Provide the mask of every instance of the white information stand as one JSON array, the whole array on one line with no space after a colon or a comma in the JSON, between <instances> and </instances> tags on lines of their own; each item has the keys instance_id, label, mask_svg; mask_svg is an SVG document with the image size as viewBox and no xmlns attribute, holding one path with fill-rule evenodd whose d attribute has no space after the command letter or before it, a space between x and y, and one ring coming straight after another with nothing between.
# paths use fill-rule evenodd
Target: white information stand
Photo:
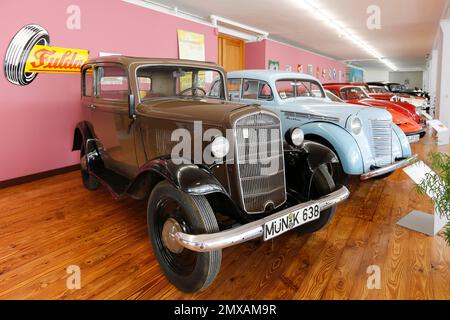
<instances>
[{"instance_id":1,"label":"white information stand","mask_svg":"<svg viewBox=\"0 0 450 320\"><path fill-rule=\"evenodd\" d=\"M442 218L436 207L434 209L434 214L425 213L420 211L414 210L397 222L397 224L406 228L414 230L434 237L449 221L444 215ZM417 185L421 183L423 179L425 179L427 173L435 174L433 170L427 166L424 162L420 161L416 163L403 169L403 170ZM426 194L431 198L433 198L433 194Z\"/></svg>"},{"instance_id":2,"label":"white information stand","mask_svg":"<svg viewBox=\"0 0 450 320\"><path fill-rule=\"evenodd\" d=\"M445 145L449 144L450 140L450 132L448 128L440 121L436 119L435 119L427 121L428 125L436 131L438 139L438 145Z\"/></svg>"}]
</instances>

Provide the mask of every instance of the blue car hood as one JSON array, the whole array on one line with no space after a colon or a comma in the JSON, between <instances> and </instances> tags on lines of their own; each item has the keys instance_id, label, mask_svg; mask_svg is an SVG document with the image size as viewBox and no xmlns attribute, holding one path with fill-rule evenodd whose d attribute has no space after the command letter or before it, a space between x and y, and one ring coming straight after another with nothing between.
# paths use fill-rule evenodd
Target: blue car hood
<instances>
[{"instance_id":1,"label":"blue car hood","mask_svg":"<svg viewBox=\"0 0 450 320\"><path fill-rule=\"evenodd\" d=\"M389 112L383 109L344 103L326 101L321 99L313 98L301 98L286 102L281 105L281 110L298 112L318 115L319 116L333 117L344 121L351 116L363 116L364 118L371 119L387 120L392 118Z\"/></svg>"}]
</instances>

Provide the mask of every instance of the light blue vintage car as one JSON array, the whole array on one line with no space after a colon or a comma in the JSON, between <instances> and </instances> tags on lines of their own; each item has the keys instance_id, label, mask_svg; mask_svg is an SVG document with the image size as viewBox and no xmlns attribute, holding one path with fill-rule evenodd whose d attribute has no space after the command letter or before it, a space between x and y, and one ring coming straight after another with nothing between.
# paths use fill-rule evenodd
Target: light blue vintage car
<instances>
[{"instance_id":1,"label":"light blue vintage car","mask_svg":"<svg viewBox=\"0 0 450 320\"><path fill-rule=\"evenodd\" d=\"M323 87L318 80L309 75L297 73L265 70L246 70L228 73L228 87L231 100L237 101L247 104L257 103L275 112L282 119L282 126L285 133L291 128L299 127L304 131L305 139L322 143L331 147L339 157L340 163L335 170L335 180L342 183L346 183L348 175L358 175L363 180L386 177L396 170L406 166L415 160L418 156L413 156L407 137L392 121L392 117L389 112L381 109L333 102L326 98Z\"/></svg>"}]
</instances>

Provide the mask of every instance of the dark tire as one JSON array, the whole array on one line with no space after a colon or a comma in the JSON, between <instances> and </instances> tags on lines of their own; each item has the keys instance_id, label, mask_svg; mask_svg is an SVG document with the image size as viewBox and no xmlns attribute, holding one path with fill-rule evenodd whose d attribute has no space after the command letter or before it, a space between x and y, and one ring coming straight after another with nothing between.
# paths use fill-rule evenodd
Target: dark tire
<instances>
[{"instance_id":1,"label":"dark tire","mask_svg":"<svg viewBox=\"0 0 450 320\"><path fill-rule=\"evenodd\" d=\"M81 164L81 176L84 187L90 191L94 191L98 189L99 185L99 181L94 176L90 175L87 169L83 169L83 167L86 167L86 164ZM86 161L85 160L84 151L81 151L81 153L80 162Z\"/></svg>"},{"instance_id":2,"label":"dark tire","mask_svg":"<svg viewBox=\"0 0 450 320\"><path fill-rule=\"evenodd\" d=\"M26 62L32 49L36 45L49 45L49 34L44 28L38 25L31 25L31 24L22 28L12 39L7 49L4 61L4 68L5 76L9 82L16 85L23 86L30 84L36 77L38 73L29 73L25 72Z\"/></svg>"},{"instance_id":3,"label":"dark tire","mask_svg":"<svg viewBox=\"0 0 450 320\"><path fill-rule=\"evenodd\" d=\"M167 225L183 232L191 234L197 234L214 233L219 231L217 220L210 205L204 196L191 196L179 190L166 181L162 181L154 188L149 199L147 213L147 222L149 235L153 250L162 270L171 283L181 291L190 293L205 290L215 279L220 269L222 254L222 250L198 253L181 247L164 232Z\"/></svg>"},{"instance_id":4,"label":"dark tire","mask_svg":"<svg viewBox=\"0 0 450 320\"><path fill-rule=\"evenodd\" d=\"M311 199L317 199L330 193L335 191L335 184L333 178L330 173L328 169L327 165L320 165L314 173L313 178L311 189ZM336 206L334 206L320 213L320 218L316 220L301 226L297 230L301 233L312 233L317 231L323 228L330 222L334 215L336 211Z\"/></svg>"},{"instance_id":5,"label":"dark tire","mask_svg":"<svg viewBox=\"0 0 450 320\"><path fill-rule=\"evenodd\" d=\"M344 171L339 155L333 146L333 145L323 138L318 136L307 136L304 138L324 145L331 149L337 156L339 160L339 163L337 163L331 164L331 169L332 175L335 185L344 186L348 186L349 184L349 175Z\"/></svg>"},{"instance_id":6,"label":"dark tire","mask_svg":"<svg viewBox=\"0 0 450 320\"><path fill-rule=\"evenodd\" d=\"M333 180L336 185L344 186L348 186L349 184L349 175L345 173L342 166L340 162L338 163L332 164L332 172L333 172L332 176Z\"/></svg>"}]
</instances>

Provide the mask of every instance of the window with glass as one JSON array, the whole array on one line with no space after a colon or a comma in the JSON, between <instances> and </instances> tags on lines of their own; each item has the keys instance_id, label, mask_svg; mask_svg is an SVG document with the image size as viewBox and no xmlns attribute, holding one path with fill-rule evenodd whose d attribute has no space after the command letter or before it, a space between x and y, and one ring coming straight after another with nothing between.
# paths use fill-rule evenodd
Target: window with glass
<instances>
[{"instance_id":1,"label":"window with glass","mask_svg":"<svg viewBox=\"0 0 450 320\"><path fill-rule=\"evenodd\" d=\"M211 70L192 67L166 66L145 66L137 69L137 74L139 94L141 100L175 97L182 98L200 98L204 97L220 99L224 99L224 91L221 72L215 70ZM146 80L140 81L141 78Z\"/></svg>"},{"instance_id":2,"label":"window with glass","mask_svg":"<svg viewBox=\"0 0 450 320\"><path fill-rule=\"evenodd\" d=\"M93 95L93 85L94 79L93 74L93 70L92 68L88 68L84 70L83 75L83 96L90 97Z\"/></svg>"},{"instance_id":3,"label":"window with glass","mask_svg":"<svg viewBox=\"0 0 450 320\"><path fill-rule=\"evenodd\" d=\"M252 99L256 100L258 98L259 82L258 80L251 80L245 79L243 83L243 87L242 98L245 99Z\"/></svg>"},{"instance_id":4,"label":"window with glass","mask_svg":"<svg viewBox=\"0 0 450 320\"><path fill-rule=\"evenodd\" d=\"M347 100L357 100L369 98L369 97L366 92L362 88L358 87L347 87L349 88L345 88L341 89L340 95L342 99Z\"/></svg>"},{"instance_id":5,"label":"window with glass","mask_svg":"<svg viewBox=\"0 0 450 320\"><path fill-rule=\"evenodd\" d=\"M260 81L259 85L258 100L262 100L269 101L273 99L273 95L272 90L269 84L265 82L261 81Z\"/></svg>"},{"instance_id":6,"label":"window with glass","mask_svg":"<svg viewBox=\"0 0 450 320\"><path fill-rule=\"evenodd\" d=\"M238 99L240 98L240 94L242 83L242 79L228 79L227 83L227 87L229 95L230 95L231 99Z\"/></svg>"},{"instance_id":7,"label":"window with glass","mask_svg":"<svg viewBox=\"0 0 450 320\"><path fill-rule=\"evenodd\" d=\"M100 98L121 101L128 101L129 90L129 86L128 77L126 72L123 68L116 66L102 66L97 68L97 97Z\"/></svg>"},{"instance_id":8,"label":"window with glass","mask_svg":"<svg viewBox=\"0 0 450 320\"><path fill-rule=\"evenodd\" d=\"M285 99L302 97L325 98L325 94L322 88L319 83L313 80L287 79L283 79L276 82L276 89L281 99Z\"/></svg>"},{"instance_id":9,"label":"window with glass","mask_svg":"<svg viewBox=\"0 0 450 320\"><path fill-rule=\"evenodd\" d=\"M390 92L385 88L380 86L372 86L370 87L369 88L371 93L381 94L388 93Z\"/></svg>"}]
</instances>

